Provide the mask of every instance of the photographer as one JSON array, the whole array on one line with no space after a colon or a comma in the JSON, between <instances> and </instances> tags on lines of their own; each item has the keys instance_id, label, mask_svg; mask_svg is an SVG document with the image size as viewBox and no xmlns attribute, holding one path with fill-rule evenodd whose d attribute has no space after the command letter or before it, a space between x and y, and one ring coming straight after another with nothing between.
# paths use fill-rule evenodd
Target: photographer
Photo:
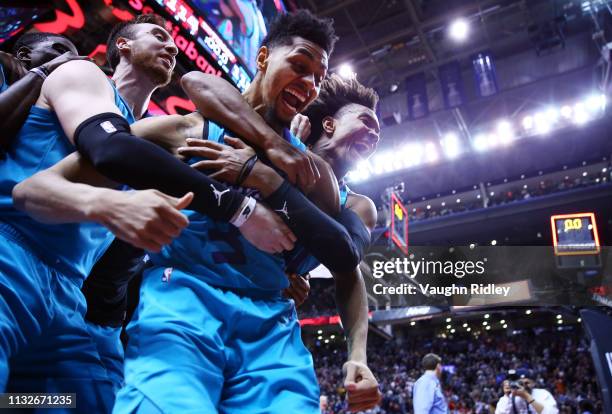
<instances>
[{"instance_id":1,"label":"photographer","mask_svg":"<svg viewBox=\"0 0 612 414\"><path fill-rule=\"evenodd\" d=\"M525 374L520 375L514 370L508 371L508 380L504 381L503 386L503 390L504 394L498 402L495 413L498 414L558 414L559 412L555 399L547 390L539 388L534 388L535 382Z\"/></svg>"}]
</instances>

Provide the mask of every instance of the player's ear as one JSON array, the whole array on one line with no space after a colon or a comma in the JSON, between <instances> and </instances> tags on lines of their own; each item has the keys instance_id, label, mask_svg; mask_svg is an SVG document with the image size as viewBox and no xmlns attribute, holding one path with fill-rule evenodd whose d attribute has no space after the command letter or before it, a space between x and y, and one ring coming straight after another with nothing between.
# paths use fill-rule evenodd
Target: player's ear
<instances>
[{"instance_id":1,"label":"player's ear","mask_svg":"<svg viewBox=\"0 0 612 414\"><path fill-rule=\"evenodd\" d=\"M323 118L322 123L323 129L327 136L332 136L335 131L336 123L335 119L331 116L327 116Z\"/></svg>"},{"instance_id":2,"label":"player's ear","mask_svg":"<svg viewBox=\"0 0 612 414\"><path fill-rule=\"evenodd\" d=\"M116 46L118 50L120 55L122 56L125 54L129 54L131 47L130 43L128 38L122 37L118 37L116 40Z\"/></svg>"},{"instance_id":3,"label":"player's ear","mask_svg":"<svg viewBox=\"0 0 612 414\"><path fill-rule=\"evenodd\" d=\"M267 67L267 63L270 51L267 46L261 46L258 51L256 59L256 63L257 69L258 71L265 72Z\"/></svg>"},{"instance_id":4,"label":"player's ear","mask_svg":"<svg viewBox=\"0 0 612 414\"><path fill-rule=\"evenodd\" d=\"M31 51L30 47L24 45L20 47L17 51L16 55L17 59L18 59L23 62L30 62L31 60Z\"/></svg>"}]
</instances>

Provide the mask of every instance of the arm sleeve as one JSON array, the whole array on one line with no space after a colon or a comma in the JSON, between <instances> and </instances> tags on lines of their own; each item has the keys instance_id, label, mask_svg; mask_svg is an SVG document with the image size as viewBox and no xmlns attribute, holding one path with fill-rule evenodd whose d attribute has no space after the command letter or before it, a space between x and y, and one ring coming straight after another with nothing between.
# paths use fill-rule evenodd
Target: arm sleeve
<instances>
[{"instance_id":1,"label":"arm sleeve","mask_svg":"<svg viewBox=\"0 0 612 414\"><path fill-rule=\"evenodd\" d=\"M155 189L179 198L190 191L194 192L194 199L189 208L217 220L228 221L233 217L244 199L242 194L210 178L180 161L160 147L145 140L132 135L127 121L116 113L104 113L92 117L81 123L75 132L75 141L78 151L93 164L100 173L117 182L125 184L135 189Z\"/></svg>"},{"instance_id":2,"label":"arm sleeve","mask_svg":"<svg viewBox=\"0 0 612 414\"><path fill-rule=\"evenodd\" d=\"M363 253L351 237L349 231L340 223L321 211L298 190L285 180L278 189L265 200L270 207L275 210L295 234L302 245L315 257L332 272L347 272L355 269L361 260Z\"/></svg>"}]
</instances>

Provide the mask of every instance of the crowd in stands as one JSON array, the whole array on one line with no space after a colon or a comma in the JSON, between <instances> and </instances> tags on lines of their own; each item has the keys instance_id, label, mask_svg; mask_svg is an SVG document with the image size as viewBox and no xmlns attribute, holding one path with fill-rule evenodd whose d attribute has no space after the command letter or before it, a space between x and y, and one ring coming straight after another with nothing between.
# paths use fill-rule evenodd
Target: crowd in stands
<instances>
[{"instance_id":1,"label":"crowd in stands","mask_svg":"<svg viewBox=\"0 0 612 414\"><path fill-rule=\"evenodd\" d=\"M492 196L488 194L488 207L497 206L563 191L589 186L608 183L611 182L610 175L612 168L605 172L601 171L597 173L579 177L572 179L568 177L564 177L560 180L545 179L539 182L537 186L525 186L521 183L499 192L494 192ZM416 221L454 214L461 212L485 208L485 203L482 198L470 200L463 200L459 203L450 203L444 206L436 206L432 205L430 209L424 208L409 209L409 220Z\"/></svg>"},{"instance_id":2,"label":"crowd in stands","mask_svg":"<svg viewBox=\"0 0 612 414\"><path fill-rule=\"evenodd\" d=\"M579 404L590 402L595 408L594 413L602 413L601 399L587 343L580 328L560 332L553 328L532 330L512 335L501 334L497 332L482 334L478 337L469 334L445 338L420 338L386 341L371 336L368 345L368 364L379 380L383 399L379 407L366 412L370 414L412 414L412 386L423 373L420 364L422 357L430 351L443 357L443 367L442 387L449 406L449 413L474 414L494 413L497 402L502 395L502 382L509 369L529 369L539 388L545 388L556 398L560 414L579 413ZM323 398L327 401L327 407L321 410L323 414L336 414L347 413L341 368L346 357L345 342L327 344L317 343L311 347Z\"/></svg>"}]
</instances>

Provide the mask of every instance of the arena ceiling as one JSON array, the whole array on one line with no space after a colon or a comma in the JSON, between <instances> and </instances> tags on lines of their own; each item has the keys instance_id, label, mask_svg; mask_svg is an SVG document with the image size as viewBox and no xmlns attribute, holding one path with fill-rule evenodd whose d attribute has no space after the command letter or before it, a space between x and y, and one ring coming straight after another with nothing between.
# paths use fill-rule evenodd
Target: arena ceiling
<instances>
[{"instance_id":1,"label":"arena ceiling","mask_svg":"<svg viewBox=\"0 0 612 414\"><path fill-rule=\"evenodd\" d=\"M320 16L330 17L334 19L336 30L341 39L332 58L332 69L343 63L351 63L360 81L377 88L389 87L402 81L406 76L423 70L431 72L440 65L454 60L466 58L480 50L491 50L498 59L535 47L528 31L530 26L547 24L557 18L565 17L566 31L588 31L591 19L583 11L582 1L574 0L555 1L551 0L397 0L297 0L298 5L310 9ZM466 19L470 25L470 31L467 41L459 44L448 37L448 24L458 17Z\"/></svg>"}]
</instances>

